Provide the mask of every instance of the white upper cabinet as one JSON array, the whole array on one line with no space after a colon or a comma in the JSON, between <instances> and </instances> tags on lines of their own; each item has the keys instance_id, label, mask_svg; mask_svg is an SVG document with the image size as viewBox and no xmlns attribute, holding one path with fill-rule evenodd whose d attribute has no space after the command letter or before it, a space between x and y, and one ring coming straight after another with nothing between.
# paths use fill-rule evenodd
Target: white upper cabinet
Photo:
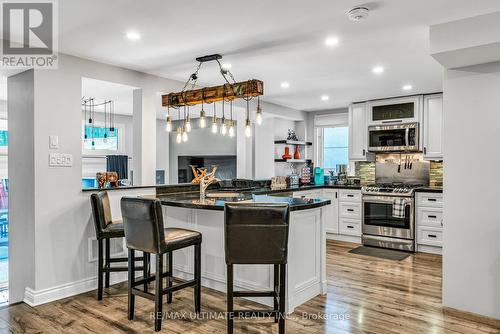
<instances>
[{"instance_id":1,"label":"white upper cabinet","mask_svg":"<svg viewBox=\"0 0 500 334\"><path fill-rule=\"evenodd\" d=\"M367 137L367 114L366 103L358 103L356 104L351 104L349 108L349 144L348 142L349 150L349 160L354 161L363 161L368 160Z\"/></svg>"},{"instance_id":2,"label":"white upper cabinet","mask_svg":"<svg viewBox=\"0 0 500 334\"><path fill-rule=\"evenodd\" d=\"M405 123L420 122L422 114L422 98L421 94L416 96L412 96L387 99L372 101L368 102L368 125L383 125Z\"/></svg>"},{"instance_id":3,"label":"white upper cabinet","mask_svg":"<svg viewBox=\"0 0 500 334\"><path fill-rule=\"evenodd\" d=\"M423 105L424 103L423 118L423 151L425 159L434 160L443 160L443 94L424 95Z\"/></svg>"}]
</instances>

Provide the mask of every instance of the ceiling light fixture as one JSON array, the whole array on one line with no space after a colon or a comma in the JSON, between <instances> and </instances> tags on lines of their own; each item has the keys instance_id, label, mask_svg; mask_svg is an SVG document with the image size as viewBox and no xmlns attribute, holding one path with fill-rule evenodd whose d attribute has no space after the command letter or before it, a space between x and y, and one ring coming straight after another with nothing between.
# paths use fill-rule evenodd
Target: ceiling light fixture
<instances>
[{"instance_id":1,"label":"ceiling light fixture","mask_svg":"<svg viewBox=\"0 0 500 334\"><path fill-rule=\"evenodd\" d=\"M339 44L339 39L336 37L329 37L325 39L325 45L331 47L335 46Z\"/></svg>"},{"instance_id":2,"label":"ceiling light fixture","mask_svg":"<svg viewBox=\"0 0 500 334\"><path fill-rule=\"evenodd\" d=\"M126 37L130 40L134 41L142 39L141 38L141 34L136 31L129 31L126 33Z\"/></svg>"},{"instance_id":3,"label":"ceiling light fixture","mask_svg":"<svg viewBox=\"0 0 500 334\"><path fill-rule=\"evenodd\" d=\"M373 73L376 74L382 74L384 71L384 67L380 66L375 66L372 70Z\"/></svg>"},{"instance_id":4,"label":"ceiling light fixture","mask_svg":"<svg viewBox=\"0 0 500 334\"><path fill-rule=\"evenodd\" d=\"M405 85L401 88L406 91L411 90L413 89L412 85L408 84Z\"/></svg>"},{"instance_id":5,"label":"ceiling light fixture","mask_svg":"<svg viewBox=\"0 0 500 334\"><path fill-rule=\"evenodd\" d=\"M321 95L321 100L324 101L328 101L329 100L329 96L327 95L323 95L322 97Z\"/></svg>"},{"instance_id":6,"label":"ceiling light fixture","mask_svg":"<svg viewBox=\"0 0 500 334\"><path fill-rule=\"evenodd\" d=\"M289 82L282 82L281 84L281 88L285 88L284 89L291 87L290 86Z\"/></svg>"},{"instance_id":7,"label":"ceiling light fixture","mask_svg":"<svg viewBox=\"0 0 500 334\"><path fill-rule=\"evenodd\" d=\"M188 110L184 115L184 123L180 130L181 136L181 140L187 141L187 133L191 129L191 125L189 111L189 106L198 104L202 104L202 109L200 112L200 129L206 126L204 103L213 103L214 113L212 119L211 131L218 134L218 122L216 112L216 102L222 102L223 113L221 127L221 134L224 135L228 134L232 137L235 133L234 122L232 115L232 101L239 98L244 99L247 105L247 112L245 134L251 136L251 126L249 106L250 100L263 94L263 82L255 79L237 83L229 69L231 65L227 63L221 64L222 55L214 54L196 58L198 65L194 73L190 75L181 92L176 92L164 95L162 95L162 106L169 108L171 107L177 109L188 106ZM206 87L202 89L195 89L198 78L198 73L204 62L215 61L218 63L220 72L225 82L223 85L210 87ZM227 121L225 117L224 108L224 102L231 102L231 120ZM256 120L259 124L262 123L262 109L260 106L260 99L258 99ZM187 89L189 85L191 86L189 90Z\"/></svg>"}]
</instances>

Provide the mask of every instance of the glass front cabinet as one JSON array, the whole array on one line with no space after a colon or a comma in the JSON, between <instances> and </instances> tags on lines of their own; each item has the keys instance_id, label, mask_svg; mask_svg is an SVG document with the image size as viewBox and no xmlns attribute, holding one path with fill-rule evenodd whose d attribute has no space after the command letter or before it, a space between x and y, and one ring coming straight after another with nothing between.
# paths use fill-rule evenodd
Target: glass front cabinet
<instances>
[{"instance_id":1,"label":"glass front cabinet","mask_svg":"<svg viewBox=\"0 0 500 334\"><path fill-rule=\"evenodd\" d=\"M417 96L412 96L389 99L379 100L368 102L368 125L381 125L400 124L417 122L421 122L423 101L421 95Z\"/></svg>"}]
</instances>

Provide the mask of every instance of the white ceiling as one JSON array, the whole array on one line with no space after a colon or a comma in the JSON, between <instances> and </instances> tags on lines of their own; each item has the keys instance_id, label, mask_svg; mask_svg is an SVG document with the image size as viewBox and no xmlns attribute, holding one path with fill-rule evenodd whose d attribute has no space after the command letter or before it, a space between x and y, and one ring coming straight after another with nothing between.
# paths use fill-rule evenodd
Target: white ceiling
<instances>
[{"instance_id":1,"label":"white ceiling","mask_svg":"<svg viewBox=\"0 0 500 334\"><path fill-rule=\"evenodd\" d=\"M428 54L428 27L434 24L500 10L500 0L418 0L385 0L364 4L372 10L366 21L356 23L348 20L344 12L361 2L346 0L271 0L221 0L213 1L191 0L151 0L147 1L127 0L59 0L60 52L75 55L184 81L195 67L194 57L214 53L224 54L224 61L231 63L236 80L257 78L265 82L265 100L303 110L316 110L343 107L353 101L407 94L400 88L405 84L410 84L415 88L410 93L436 92L441 90L441 68ZM222 80L213 64L208 64L200 73L200 85L220 84ZM338 46L329 49L323 44L326 36L336 36L341 40ZM130 41L124 37L128 30L138 31L143 37L138 41ZM370 71L374 65L385 66L385 72L377 77ZM281 81L288 81L291 87L285 90L280 87ZM323 94L330 95L329 101L320 101Z\"/></svg>"},{"instance_id":2,"label":"white ceiling","mask_svg":"<svg viewBox=\"0 0 500 334\"><path fill-rule=\"evenodd\" d=\"M127 115L133 115L133 91L136 87L88 78L82 78L82 97L95 99L95 104L101 104L106 100L112 100L114 103L114 111L116 114ZM99 112L104 111L104 107L102 106L95 108Z\"/></svg>"}]
</instances>

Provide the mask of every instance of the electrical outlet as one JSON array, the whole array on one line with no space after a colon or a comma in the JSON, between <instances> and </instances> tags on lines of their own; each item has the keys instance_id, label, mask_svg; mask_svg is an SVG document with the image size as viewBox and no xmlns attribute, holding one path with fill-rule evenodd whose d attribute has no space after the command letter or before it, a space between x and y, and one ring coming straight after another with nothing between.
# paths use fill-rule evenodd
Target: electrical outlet
<instances>
[{"instance_id":1,"label":"electrical outlet","mask_svg":"<svg viewBox=\"0 0 500 334\"><path fill-rule=\"evenodd\" d=\"M72 154L53 153L49 153L49 166L52 167L72 167L73 163L73 159Z\"/></svg>"}]
</instances>

